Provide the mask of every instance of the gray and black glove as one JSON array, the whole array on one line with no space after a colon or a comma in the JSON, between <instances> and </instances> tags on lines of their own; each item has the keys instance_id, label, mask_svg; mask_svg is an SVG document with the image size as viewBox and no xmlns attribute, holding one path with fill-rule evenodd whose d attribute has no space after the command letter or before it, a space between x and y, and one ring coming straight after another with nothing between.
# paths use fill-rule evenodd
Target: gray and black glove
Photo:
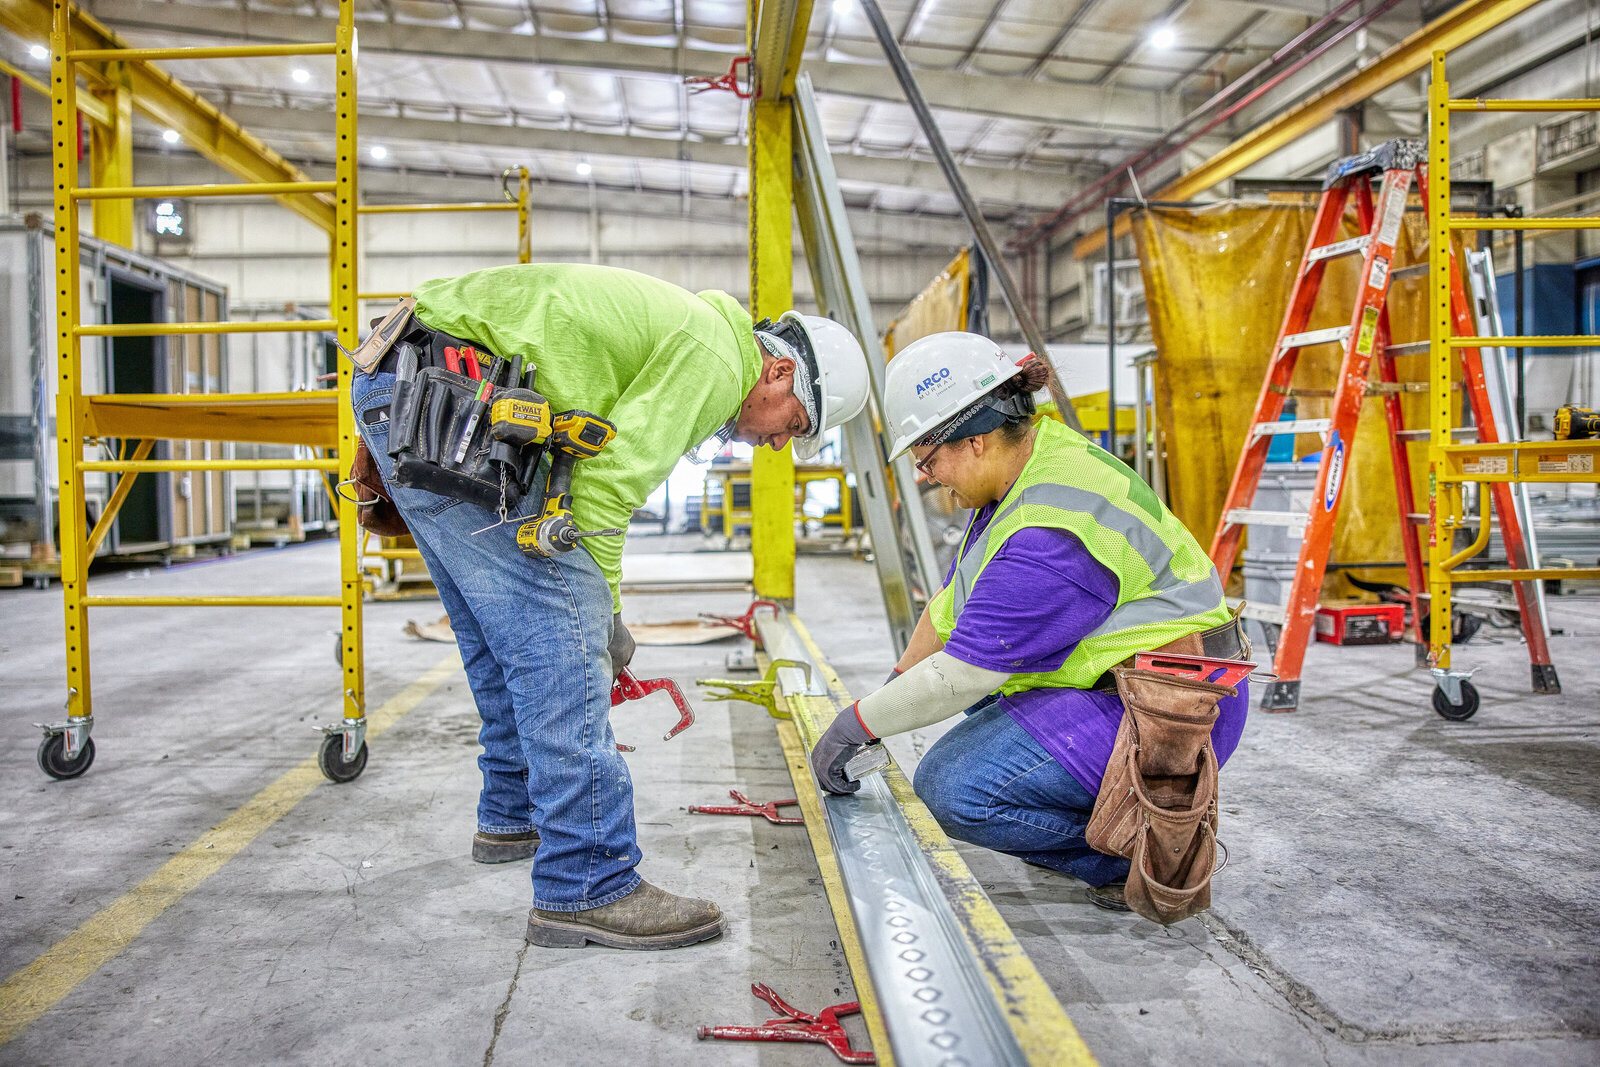
<instances>
[{"instance_id":1,"label":"gray and black glove","mask_svg":"<svg viewBox=\"0 0 1600 1067\"><path fill-rule=\"evenodd\" d=\"M621 618L621 614L618 612L613 615L613 628L608 647L612 667L613 683L621 673L629 664L636 648L636 643Z\"/></svg>"},{"instance_id":2,"label":"gray and black glove","mask_svg":"<svg viewBox=\"0 0 1600 1067\"><path fill-rule=\"evenodd\" d=\"M886 685L893 681L903 673L896 665L885 679L883 685Z\"/></svg>"},{"instance_id":3,"label":"gray and black glove","mask_svg":"<svg viewBox=\"0 0 1600 1067\"><path fill-rule=\"evenodd\" d=\"M811 767L819 783L828 793L847 794L858 792L860 784L845 777L844 766L863 745L875 739L861 721L857 712L857 705L853 704L839 712L834 721L818 739L810 754Z\"/></svg>"}]
</instances>

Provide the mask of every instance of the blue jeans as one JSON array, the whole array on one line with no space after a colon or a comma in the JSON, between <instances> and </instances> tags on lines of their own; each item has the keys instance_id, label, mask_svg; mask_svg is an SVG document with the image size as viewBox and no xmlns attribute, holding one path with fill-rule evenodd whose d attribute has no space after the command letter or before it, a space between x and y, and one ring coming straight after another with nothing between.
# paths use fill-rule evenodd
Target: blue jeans
<instances>
[{"instance_id":1,"label":"blue jeans","mask_svg":"<svg viewBox=\"0 0 1600 1067\"><path fill-rule=\"evenodd\" d=\"M967 717L931 746L915 771L914 788L948 836L1011 855L1033 864L1072 875L1094 887L1127 877L1128 860L1100 853L1087 846L1084 835L1096 799L999 706L993 695L967 711Z\"/></svg>"},{"instance_id":2,"label":"blue jeans","mask_svg":"<svg viewBox=\"0 0 1600 1067\"><path fill-rule=\"evenodd\" d=\"M526 557L516 545L517 520L539 505L530 494L510 523L496 526L498 516L476 505L417 489L394 486L387 446L388 420L369 423L364 413L390 405L394 374L356 375L351 393L357 424L417 544L449 616L481 719L479 764L483 779L477 816L479 830L493 834L539 830L541 840L533 866L533 906L548 911L579 911L603 906L631 893L640 883L631 777L616 747L610 723L611 662L607 649L613 624L609 586L588 552L580 548L552 558Z\"/></svg>"}]
</instances>

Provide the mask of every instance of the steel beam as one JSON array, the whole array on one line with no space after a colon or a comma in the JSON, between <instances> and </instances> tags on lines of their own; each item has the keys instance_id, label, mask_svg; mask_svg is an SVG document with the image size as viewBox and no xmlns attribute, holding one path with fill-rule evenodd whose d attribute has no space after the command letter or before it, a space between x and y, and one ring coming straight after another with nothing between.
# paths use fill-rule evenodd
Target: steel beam
<instances>
[{"instance_id":1,"label":"steel beam","mask_svg":"<svg viewBox=\"0 0 1600 1067\"><path fill-rule=\"evenodd\" d=\"M678 48L484 30L419 25L364 19L359 24L362 51L496 62L673 78L725 74L731 57L725 52L693 47ZM932 107L1121 135L1151 137L1163 131L1181 112L1174 94L1116 86L1095 88L1088 100L1073 84L922 69L917 76ZM94 5L97 17L116 27L160 33L165 40L180 36L318 43L332 39L334 19L156 0L101 0ZM895 80L877 64L809 60L805 65L820 93L886 102L903 100Z\"/></svg>"},{"instance_id":2,"label":"steel beam","mask_svg":"<svg viewBox=\"0 0 1600 1067\"><path fill-rule=\"evenodd\" d=\"M101 73L106 83L90 86L90 94L106 106L111 122L104 124L93 124L89 127L91 183L95 188L133 186L133 98L126 62L109 62L102 65ZM134 205L131 199L95 201L92 210L94 236L126 248L132 248L134 239Z\"/></svg>"},{"instance_id":3,"label":"steel beam","mask_svg":"<svg viewBox=\"0 0 1600 1067\"><path fill-rule=\"evenodd\" d=\"M769 88L750 103L748 156L751 314L757 319L776 318L793 307L793 177L791 105L783 90L794 83L790 64L797 66L811 15L811 0L750 0L747 9L747 51L762 69L755 76ZM794 513L795 481L793 451L788 445L781 453L758 445L752 460L751 492L753 576L756 596L788 605L793 604L795 552Z\"/></svg>"},{"instance_id":4,"label":"steel beam","mask_svg":"<svg viewBox=\"0 0 1600 1067\"><path fill-rule=\"evenodd\" d=\"M201 155L248 182L304 181L305 176L285 159L164 70L145 60L125 60L134 109L161 126L175 130ZM51 35L52 5L44 0L0 0L0 25L28 41L45 42ZM121 39L94 18L74 9L71 20L70 49L124 49ZM334 231L334 202L330 195L284 197L280 202L328 232ZM335 21L320 27L323 41L337 33ZM332 130L333 115L325 115L326 129Z\"/></svg>"},{"instance_id":5,"label":"steel beam","mask_svg":"<svg viewBox=\"0 0 1600 1067\"><path fill-rule=\"evenodd\" d=\"M1372 62L1240 138L1209 159L1149 196L1153 199L1180 201L1194 198L1333 119L1340 111L1362 102L1427 66L1435 50L1447 51L1471 41L1532 6L1540 0L1468 0L1391 47ZM1081 237L1074 245L1074 255L1081 260L1104 248L1106 234L1102 229ZM1118 237L1127 232L1127 221L1117 224Z\"/></svg>"},{"instance_id":6,"label":"steel beam","mask_svg":"<svg viewBox=\"0 0 1600 1067\"><path fill-rule=\"evenodd\" d=\"M110 124L113 120L112 110L103 102L88 96L80 96L77 100L77 106L80 113L93 122L101 124ZM0 74L6 74L18 79L22 85L50 101L52 95L49 87L23 70L0 58Z\"/></svg>"},{"instance_id":7,"label":"steel beam","mask_svg":"<svg viewBox=\"0 0 1600 1067\"><path fill-rule=\"evenodd\" d=\"M752 316L776 318L793 307L792 180L790 112L787 100L755 101L750 109L749 184L750 282ZM795 552L794 515L795 476L792 448L786 446L781 453L758 445L752 458L751 503L755 595L759 598L793 604Z\"/></svg>"},{"instance_id":8,"label":"steel beam","mask_svg":"<svg viewBox=\"0 0 1600 1067\"><path fill-rule=\"evenodd\" d=\"M752 76L759 99L774 100L790 97L793 93L812 13L812 0L754 0Z\"/></svg>"},{"instance_id":9,"label":"steel beam","mask_svg":"<svg viewBox=\"0 0 1600 1067\"><path fill-rule=\"evenodd\" d=\"M681 140L677 137L646 137L588 131L580 132L473 122L362 114L361 121L367 138L389 144L418 142L443 145L479 145L539 152L563 152L581 156L680 161L742 169L747 163L745 150L736 144ZM991 167L966 167L967 174L976 198L1009 207L1055 205L1072 189L1059 172ZM890 187L945 193L949 190L937 165L917 160L840 154L835 159L840 180ZM332 133L327 114L305 108L234 105L228 111L250 130L307 133Z\"/></svg>"}]
</instances>

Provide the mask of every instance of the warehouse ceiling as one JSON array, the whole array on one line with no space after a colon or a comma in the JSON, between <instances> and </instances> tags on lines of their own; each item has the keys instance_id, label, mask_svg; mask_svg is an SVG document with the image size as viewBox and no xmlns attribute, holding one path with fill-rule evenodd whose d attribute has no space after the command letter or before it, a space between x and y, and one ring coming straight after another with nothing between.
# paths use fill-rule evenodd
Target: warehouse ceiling
<instances>
[{"instance_id":1,"label":"warehouse ceiling","mask_svg":"<svg viewBox=\"0 0 1600 1067\"><path fill-rule=\"evenodd\" d=\"M364 167L396 174L486 176L526 165L538 182L726 198L744 192L743 100L691 80L722 75L745 50L745 0L359 0L359 112ZM1179 123L1198 104L1249 70L1335 5L1321 0L894 0L882 4L975 194L998 215L1046 210ZM953 213L955 205L856 0L817 0L804 53L845 195L852 206L891 213ZM172 61L167 68L291 160L311 165L331 159L331 59ZM135 46L331 40L337 7L325 0L87 0L82 6ZM1363 31L1363 47L1376 51L1417 24L1420 10L1409 0ZM25 44L11 39L8 59L28 67ZM140 142L161 151L161 131L143 126Z\"/></svg>"}]
</instances>

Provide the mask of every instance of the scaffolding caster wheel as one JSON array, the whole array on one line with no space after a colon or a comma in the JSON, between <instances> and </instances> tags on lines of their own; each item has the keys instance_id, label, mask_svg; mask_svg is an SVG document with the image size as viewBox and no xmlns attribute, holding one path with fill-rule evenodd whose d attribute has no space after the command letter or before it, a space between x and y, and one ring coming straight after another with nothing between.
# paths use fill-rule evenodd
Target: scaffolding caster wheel
<instances>
[{"instance_id":1,"label":"scaffolding caster wheel","mask_svg":"<svg viewBox=\"0 0 1600 1067\"><path fill-rule=\"evenodd\" d=\"M1478 692L1469 680L1462 679L1459 683L1461 699L1459 703L1452 703L1447 693L1440 687L1436 687L1432 695L1433 708L1442 717L1451 721L1464 721L1470 719L1479 710L1480 700Z\"/></svg>"},{"instance_id":2,"label":"scaffolding caster wheel","mask_svg":"<svg viewBox=\"0 0 1600 1067\"><path fill-rule=\"evenodd\" d=\"M48 734L42 741L37 751L37 762L42 771L52 778L59 780L71 779L80 776L88 770L94 760L95 748L93 740L86 738L77 756L69 759L66 755L66 738L63 733Z\"/></svg>"},{"instance_id":3,"label":"scaffolding caster wheel","mask_svg":"<svg viewBox=\"0 0 1600 1067\"><path fill-rule=\"evenodd\" d=\"M368 759L368 747L364 740L352 759L345 761L343 753L343 733L332 732L325 737L319 748L318 761L319 768L326 778L336 783L351 782L363 773Z\"/></svg>"}]
</instances>

